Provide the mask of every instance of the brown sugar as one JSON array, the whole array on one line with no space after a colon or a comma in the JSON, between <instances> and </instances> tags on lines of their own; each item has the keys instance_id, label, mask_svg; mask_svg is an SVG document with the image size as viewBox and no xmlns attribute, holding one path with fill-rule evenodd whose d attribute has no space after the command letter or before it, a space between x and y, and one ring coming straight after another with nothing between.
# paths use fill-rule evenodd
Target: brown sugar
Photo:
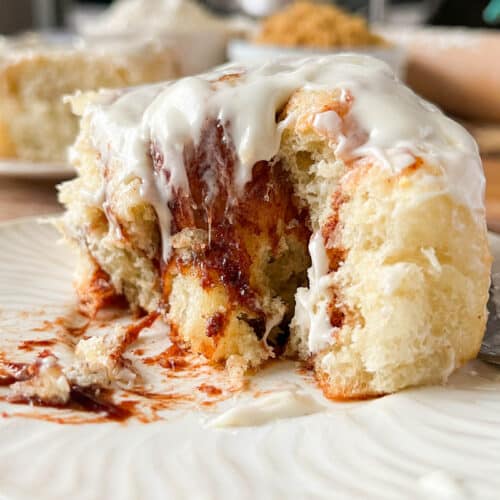
<instances>
[{"instance_id":1,"label":"brown sugar","mask_svg":"<svg viewBox=\"0 0 500 500\"><path fill-rule=\"evenodd\" d=\"M311 47L353 47L382 45L386 43L384 39L370 31L365 19L359 16L350 14L337 7L326 4L303 1L299 1L269 17L263 23L262 28L254 41L260 44L279 45L296 47L300 46Z\"/></svg>"}]
</instances>

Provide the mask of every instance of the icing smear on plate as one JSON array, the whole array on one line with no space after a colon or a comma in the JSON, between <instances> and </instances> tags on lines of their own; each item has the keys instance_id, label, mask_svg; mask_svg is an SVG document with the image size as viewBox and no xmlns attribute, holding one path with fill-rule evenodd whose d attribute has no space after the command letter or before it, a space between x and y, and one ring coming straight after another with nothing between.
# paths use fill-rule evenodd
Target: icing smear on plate
<instances>
[{"instance_id":1,"label":"icing smear on plate","mask_svg":"<svg viewBox=\"0 0 500 500\"><path fill-rule=\"evenodd\" d=\"M245 427L262 425L279 419L300 417L309 415L323 411L326 407L315 400L313 397L302 390L286 390L268 394L246 404L240 404L228 410L212 420L208 422L207 426L212 428L231 427Z\"/></svg>"}]
</instances>

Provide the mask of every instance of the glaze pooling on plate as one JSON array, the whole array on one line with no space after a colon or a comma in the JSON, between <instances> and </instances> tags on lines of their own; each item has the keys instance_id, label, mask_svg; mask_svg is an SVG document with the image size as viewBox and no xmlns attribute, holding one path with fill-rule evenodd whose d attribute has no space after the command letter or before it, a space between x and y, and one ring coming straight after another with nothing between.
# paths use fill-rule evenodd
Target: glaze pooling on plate
<instances>
[{"instance_id":1,"label":"glaze pooling on plate","mask_svg":"<svg viewBox=\"0 0 500 500\"><path fill-rule=\"evenodd\" d=\"M496 499L500 490L498 467L500 459L500 371L476 360L451 376L448 385L409 390L373 401L344 404L325 402L326 410L312 415L274 421L261 426L224 430L206 427L206 422L234 406L237 402L229 399L211 412L180 409L172 411L167 419L150 424L130 422L126 425L107 423L96 425L60 425L40 420L13 418L0 418L0 494L11 500L66 500L70 498L77 500L132 500L138 497L159 500L166 498L186 499L315 498L384 499L423 498L459 488L468 499ZM19 344L20 337L48 317L63 314L73 303L71 284L72 258L66 247L56 245L57 233L50 227L29 220L0 226L0 350L5 352ZM292 371L286 366L284 371L267 371L255 377L259 384L270 379L278 390L294 390L289 384ZM492 235L493 254L500 257L500 240ZM11 412L14 406L1 403L0 412ZM38 316L26 315L27 310L38 312ZM305 381L297 376L295 382Z\"/></svg>"}]
</instances>

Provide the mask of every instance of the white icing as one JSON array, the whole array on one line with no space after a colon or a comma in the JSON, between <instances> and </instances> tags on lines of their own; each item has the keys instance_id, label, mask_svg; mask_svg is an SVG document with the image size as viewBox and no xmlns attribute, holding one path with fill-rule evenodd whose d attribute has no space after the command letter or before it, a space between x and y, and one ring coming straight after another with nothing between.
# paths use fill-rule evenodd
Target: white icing
<instances>
[{"instance_id":1,"label":"white icing","mask_svg":"<svg viewBox=\"0 0 500 500\"><path fill-rule=\"evenodd\" d=\"M330 110L316 114L313 121L313 125L319 132L324 134L332 138L338 139L339 137L343 137L341 130L342 125L342 121L339 115L333 110Z\"/></svg>"},{"instance_id":2,"label":"white icing","mask_svg":"<svg viewBox=\"0 0 500 500\"><path fill-rule=\"evenodd\" d=\"M231 427L254 426L262 425L279 419L299 417L313 414L325 410L326 407L317 402L313 397L304 391L294 390L287 390L268 394L248 403L238 405L228 410L208 423L208 427Z\"/></svg>"},{"instance_id":3,"label":"white icing","mask_svg":"<svg viewBox=\"0 0 500 500\"><path fill-rule=\"evenodd\" d=\"M294 321L303 329L309 332L308 341L308 348L310 352L317 352L334 342L334 336L335 328L331 325L327 310L328 304L330 300L329 288L332 283L332 279L333 275L328 273L328 260L321 232L317 232L312 235L308 248L312 264L308 271L309 288L299 288L296 293L296 305Z\"/></svg>"},{"instance_id":4,"label":"white icing","mask_svg":"<svg viewBox=\"0 0 500 500\"><path fill-rule=\"evenodd\" d=\"M233 180L240 194L251 177L253 165L260 160L270 160L278 153L283 123L276 123L276 114L297 89L339 89L352 95L354 102L350 114L368 139L356 149L350 149L342 136L337 137L338 151L345 157L370 156L374 161L396 173L413 162L416 155L442 168L450 194L482 217L484 213L483 199L484 179L476 146L472 138L462 127L445 117L438 109L419 98L396 79L387 65L367 56L343 54L300 60L272 62L249 68L227 66L216 69L211 73L183 79L176 82L134 89L109 104L102 103L89 106L95 137L105 160L108 150L123 159L123 179L138 177L143 181L142 194L157 210L162 233L164 260L170 255L170 216L168 205L177 189L187 187L183 155L184 145L198 142L203 124L209 119L219 119L226 127L225 132L234 145L237 157ZM171 175L170 179L153 172L148 154L151 140L158 145ZM332 113L316 115L314 124L332 134L339 133L338 121ZM220 76L241 72L240 78L214 83Z\"/></svg>"}]
</instances>

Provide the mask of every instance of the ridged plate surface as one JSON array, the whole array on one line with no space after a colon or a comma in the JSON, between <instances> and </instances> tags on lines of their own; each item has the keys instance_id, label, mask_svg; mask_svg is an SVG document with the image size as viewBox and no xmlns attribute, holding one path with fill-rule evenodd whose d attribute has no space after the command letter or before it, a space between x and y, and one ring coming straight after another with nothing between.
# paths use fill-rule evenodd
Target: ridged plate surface
<instances>
[{"instance_id":1,"label":"ridged plate surface","mask_svg":"<svg viewBox=\"0 0 500 500\"><path fill-rule=\"evenodd\" d=\"M241 404L252 396L241 393L207 409L194 406L174 409L166 413L164 419L147 424L141 422L64 425L38 419L7 416L0 419L0 498L12 500L30 499L47 500L282 499L409 499L491 499L500 497L500 370L476 360L453 375L447 385L409 390L376 400L346 404L326 403L323 411L308 416L276 420L261 426L232 429L207 428L206 422L226 408ZM71 283L73 259L68 249L56 243L58 238L54 229L30 219L0 226L0 350L7 353L22 335L33 337L42 321L65 313L75 305ZM268 370L259 377L262 384L272 379L275 386L306 385L312 396L321 402L320 393L288 366ZM0 402L0 415L19 411L22 407ZM39 328L39 336L52 334Z\"/></svg>"}]
</instances>

